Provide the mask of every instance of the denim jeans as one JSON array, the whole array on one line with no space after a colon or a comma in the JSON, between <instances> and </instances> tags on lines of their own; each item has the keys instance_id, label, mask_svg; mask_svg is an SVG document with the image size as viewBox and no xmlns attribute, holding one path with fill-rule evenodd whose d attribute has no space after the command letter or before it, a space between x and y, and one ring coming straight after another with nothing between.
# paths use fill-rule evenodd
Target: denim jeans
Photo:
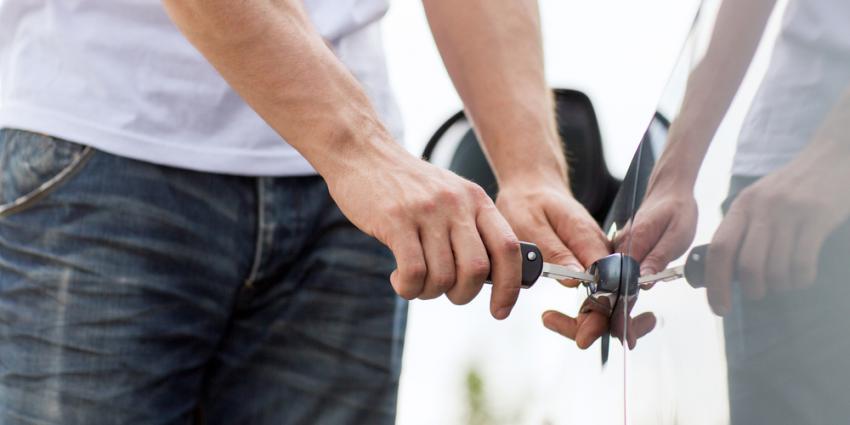
<instances>
[{"instance_id":1,"label":"denim jeans","mask_svg":"<svg viewBox=\"0 0 850 425\"><path fill-rule=\"evenodd\" d=\"M8 129L0 130L0 424L31 424L393 424L407 305L393 294L388 277L395 264L389 250L357 229L336 208L321 177L258 178L220 175L177 169L131 160L44 135Z\"/></svg>"},{"instance_id":2,"label":"denim jeans","mask_svg":"<svg viewBox=\"0 0 850 425\"><path fill-rule=\"evenodd\" d=\"M756 301L746 299L737 285L733 286L733 308L724 320L724 328L728 370L731 425L769 424L774 425L830 425L850 423L850 306L850 285L848 259L850 255L850 223L844 223L828 238L821 252L817 280L810 289L767 294L764 299ZM729 198L723 206L726 211L736 196L758 179L738 176L733 178Z\"/></svg>"}]
</instances>

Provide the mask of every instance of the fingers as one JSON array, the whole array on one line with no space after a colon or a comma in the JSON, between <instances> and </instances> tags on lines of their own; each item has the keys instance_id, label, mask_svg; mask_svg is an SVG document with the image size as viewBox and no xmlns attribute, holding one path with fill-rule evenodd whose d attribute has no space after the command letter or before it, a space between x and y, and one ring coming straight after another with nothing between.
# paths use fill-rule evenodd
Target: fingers
<instances>
[{"instance_id":1,"label":"fingers","mask_svg":"<svg viewBox=\"0 0 850 425\"><path fill-rule=\"evenodd\" d=\"M447 226L429 226L428 230L424 229L419 233L425 255L425 259L427 270L423 289L418 298L424 300L436 298L452 289L455 283L455 260Z\"/></svg>"},{"instance_id":2,"label":"fingers","mask_svg":"<svg viewBox=\"0 0 850 425\"><path fill-rule=\"evenodd\" d=\"M586 319L583 320L575 338L576 344L580 349L586 349L589 347L607 331L609 327L608 317L604 314L594 311L587 315Z\"/></svg>"},{"instance_id":3,"label":"fingers","mask_svg":"<svg viewBox=\"0 0 850 425\"><path fill-rule=\"evenodd\" d=\"M455 272L456 283L446 294L448 299L454 304L461 305L469 303L480 291L490 271L490 264L484 244L480 237L475 222L463 225L455 226L451 233L451 248L455 254L456 268Z\"/></svg>"},{"instance_id":4,"label":"fingers","mask_svg":"<svg viewBox=\"0 0 850 425\"><path fill-rule=\"evenodd\" d=\"M631 323L627 331L627 342L629 349L633 349L636 347L638 339L639 339L646 335L654 329L657 323L657 320L654 314L650 312L645 312L631 319Z\"/></svg>"},{"instance_id":5,"label":"fingers","mask_svg":"<svg viewBox=\"0 0 850 425\"><path fill-rule=\"evenodd\" d=\"M546 328L572 340L575 341L579 326L576 319L554 310L550 310L543 313L542 318L543 323Z\"/></svg>"},{"instance_id":6,"label":"fingers","mask_svg":"<svg viewBox=\"0 0 850 425\"><path fill-rule=\"evenodd\" d=\"M587 349L608 330L608 321L604 314L594 311L579 319L574 318L554 310L543 312L542 319L544 326L548 329L574 341L580 349ZM653 313L647 312L630 319L626 340L629 349L635 349L638 340L651 332L657 324L657 318ZM622 340L622 335L617 336Z\"/></svg>"},{"instance_id":7,"label":"fingers","mask_svg":"<svg viewBox=\"0 0 850 425\"><path fill-rule=\"evenodd\" d=\"M567 267L576 268L580 271L584 270L580 261L576 257L566 246L555 233L550 230L534 236L532 240L534 240L543 253L547 262L560 265Z\"/></svg>"},{"instance_id":8,"label":"fingers","mask_svg":"<svg viewBox=\"0 0 850 425\"><path fill-rule=\"evenodd\" d=\"M490 275L493 286L490 306L493 317L499 320L507 318L517 299L521 286L521 269L522 265L519 241L505 220L491 204L480 209L477 218L477 226L490 260Z\"/></svg>"},{"instance_id":9,"label":"fingers","mask_svg":"<svg viewBox=\"0 0 850 425\"><path fill-rule=\"evenodd\" d=\"M731 286L737 257L741 243L741 239L746 229L747 219L745 214L734 204L717 230L706 255L706 274L707 294L712 310L719 315L725 315L731 307Z\"/></svg>"},{"instance_id":10,"label":"fingers","mask_svg":"<svg viewBox=\"0 0 850 425\"><path fill-rule=\"evenodd\" d=\"M622 252L628 252L634 258L641 263L641 275L654 274L661 270L666 264L658 266L658 259L646 258L666 233L671 215L655 213L653 211L639 210L633 221L628 223L615 239L616 249Z\"/></svg>"},{"instance_id":11,"label":"fingers","mask_svg":"<svg viewBox=\"0 0 850 425\"><path fill-rule=\"evenodd\" d=\"M770 228L762 222L755 220L749 222L737 259L737 275L733 275L742 287L746 296L751 299L763 299L766 293L766 276L765 269L767 265L769 245L771 241Z\"/></svg>"},{"instance_id":12,"label":"fingers","mask_svg":"<svg viewBox=\"0 0 850 425\"><path fill-rule=\"evenodd\" d=\"M660 272L665 269L669 263L683 254L688 250L695 235L695 227L686 223L696 223L696 217L685 220L673 218L667 225L660 237L644 258L641 264L641 275L652 274Z\"/></svg>"},{"instance_id":13,"label":"fingers","mask_svg":"<svg viewBox=\"0 0 850 425\"><path fill-rule=\"evenodd\" d=\"M790 268L789 272L792 278L795 283L795 287L800 289L809 287L813 285L817 277L818 260L824 243L826 239L826 235L822 232L814 231L810 228L805 231L800 232L799 239L790 260Z\"/></svg>"},{"instance_id":14,"label":"fingers","mask_svg":"<svg viewBox=\"0 0 850 425\"><path fill-rule=\"evenodd\" d=\"M581 205L576 202L568 208L561 205L546 209L546 215L552 228L567 248L579 261L579 270L584 270L596 261L610 254L611 246L605 235L597 224Z\"/></svg>"},{"instance_id":15,"label":"fingers","mask_svg":"<svg viewBox=\"0 0 850 425\"><path fill-rule=\"evenodd\" d=\"M772 290L785 291L792 289L796 286L791 273L792 258L794 254L798 230L796 225L787 224L779 228L773 227L770 242L767 248L767 259L764 264L766 285Z\"/></svg>"},{"instance_id":16,"label":"fingers","mask_svg":"<svg viewBox=\"0 0 850 425\"><path fill-rule=\"evenodd\" d=\"M580 319L576 319L554 310L550 310L543 313L542 318L543 323L546 328L572 340L574 340L579 348L583 350L588 348L600 337L607 331L608 327L607 317L603 314L594 311L589 313Z\"/></svg>"},{"instance_id":17,"label":"fingers","mask_svg":"<svg viewBox=\"0 0 850 425\"><path fill-rule=\"evenodd\" d=\"M396 293L407 300L411 300L419 296L423 291L427 269L424 255L422 250L418 232L414 227L409 227L395 231L395 238L387 242L388 246L395 256L397 267L390 276L391 283Z\"/></svg>"},{"instance_id":18,"label":"fingers","mask_svg":"<svg viewBox=\"0 0 850 425\"><path fill-rule=\"evenodd\" d=\"M562 265L576 272L581 272L585 270L582 266L581 263L563 243L554 232L549 231L532 239L536 241L547 262L554 264ZM575 287L581 284L577 281L573 280L558 281L568 287Z\"/></svg>"}]
</instances>

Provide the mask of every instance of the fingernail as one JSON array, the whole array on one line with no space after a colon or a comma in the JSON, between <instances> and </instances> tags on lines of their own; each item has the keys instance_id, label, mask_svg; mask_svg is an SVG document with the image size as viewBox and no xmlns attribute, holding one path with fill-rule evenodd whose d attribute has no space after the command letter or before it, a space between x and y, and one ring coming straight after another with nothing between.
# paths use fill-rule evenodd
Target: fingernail
<instances>
[{"instance_id":1,"label":"fingernail","mask_svg":"<svg viewBox=\"0 0 850 425\"><path fill-rule=\"evenodd\" d=\"M511 307L506 307L499 309L496 313L495 318L498 320L502 320L506 319L509 315L512 309Z\"/></svg>"},{"instance_id":2,"label":"fingernail","mask_svg":"<svg viewBox=\"0 0 850 425\"><path fill-rule=\"evenodd\" d=\"M641 276L645 276L654 274L655 272L653 268L649 267L642 267L640 270L640 272Z\"/></svg>"}]
</instances>

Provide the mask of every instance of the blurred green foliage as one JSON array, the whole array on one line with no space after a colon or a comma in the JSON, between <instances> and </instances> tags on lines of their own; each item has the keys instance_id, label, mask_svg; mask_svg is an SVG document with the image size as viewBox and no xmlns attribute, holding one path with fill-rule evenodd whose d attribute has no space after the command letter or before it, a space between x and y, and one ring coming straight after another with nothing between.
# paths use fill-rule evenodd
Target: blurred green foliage
<instances>
[{"instance_id":1,"label":"blurred green foliage","mask_svg":"<svg viewBox=\"0 0 850 425\"><path fill-rule=\"evenodd\" d=\"M483 379L478 371L474 369L471 369L467 372L465 381L466 385L467 401L468 410L466 423L469 425L493 425L495 422L488 409Z\"/></svg>"},{"instance_id":2,"label":"blurred green foliage","mask_svg":"<svg viewBox=\"0 0 850 425\"><path fill-rule=\"evenodd\" d=\"M497 416L493 414L493 410L486 391L486 385L481 373L473 367L467 371L465 378L465 386L467 402L467 409L464 423L467 425L515 425L522 422L523 403L530 400L518 400L517 405L513 406L515 410L510 414L503 416ZM551 423L544 420L543 425Z\"/></svg>"}]
</instances>

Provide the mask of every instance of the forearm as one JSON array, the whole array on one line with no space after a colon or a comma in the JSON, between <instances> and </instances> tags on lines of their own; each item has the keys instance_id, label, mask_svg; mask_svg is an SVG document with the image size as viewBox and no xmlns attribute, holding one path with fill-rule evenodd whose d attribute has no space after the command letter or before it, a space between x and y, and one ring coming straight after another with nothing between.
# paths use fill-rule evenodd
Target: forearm
<instances>
[{"instance_id":1,"label":"forearm","mask_svg":"<svg viewBox=\"0 0 850 425\"><path fill-rule=\"evenodd\" d=\"M708 49L703 59L690 75L681 111L672 128L668 145L659 162L659 171L670 169L683 184L693 186L702 162L716 131L726 114L747 72L775 4L775 0L727 0L721 5Z\"/></svg>"},{"instance_id":2,"label":"forearm","mask_svg":"<svg viewBox=\"0 0 850 425\"><path fill-rule=\"evenodd\" d=\"M390 156L398 147L390 139L361 87L334 55L313 27L299 0L254 0L235 2L228 0L162 0L170 15L178 27L254 110L310 162L324 176L341 173L351 165L347 163L355 153L376 152Z\"/></svg>"},{"instance_id":3,"label":"forearm","mask_svg":"<svg viewBox=\"0 0 850 425\"><path fill-rule=\"evenodd\" d=\"M850 88L845 88L842 95L824 119L806 147L800 154L795 162L807 162L811 164L813 169L817 169L818 162L829 163L833 161L844 162L850 155ZM842 166L837 166L842 172L843 178L839 181L845 181L850 173L850 167Z\"/></svg>"},{"instance_id":4,"label":"forearm","mask_svg":"<svg viewBox=\"0 0 850 425\"><path fill-rule=\"evenodd\" d=\"M495 2L486 0L470 0L462 2L451 0L424 0L425 9L436 41L446 66L470 116L500 183L525 180L533 177L557 178L566 182L567 167L555 122L552 96L544 77L543 54L537 0L522 0Z\"/></svg>"}]
</instances>

